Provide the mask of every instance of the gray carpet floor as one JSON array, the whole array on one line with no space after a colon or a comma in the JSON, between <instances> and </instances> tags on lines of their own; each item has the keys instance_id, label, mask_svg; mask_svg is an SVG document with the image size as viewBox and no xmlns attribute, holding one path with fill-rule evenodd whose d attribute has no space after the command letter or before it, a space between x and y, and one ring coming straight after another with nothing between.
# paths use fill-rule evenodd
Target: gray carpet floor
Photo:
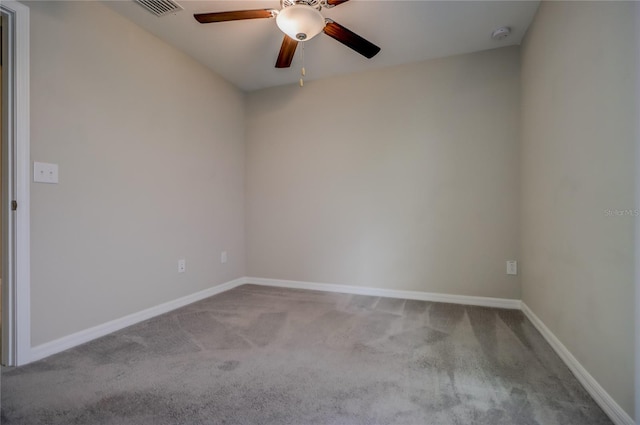
<instances>
[{"instance_id":1,"label":"gray carpet floor","mask_svg":"<svg viewBox=\"0 0 640 425\"><path fill-rule=\"evenodd\" d=\"M529 321L518 311L426 302L245 285L147 321L35 363L19 368L3 368L1 385L1 424L93 425L234 424L333 424L432 424L436 425L471 424L582 425L611 423Z\"/></svg>"}]
</instances>

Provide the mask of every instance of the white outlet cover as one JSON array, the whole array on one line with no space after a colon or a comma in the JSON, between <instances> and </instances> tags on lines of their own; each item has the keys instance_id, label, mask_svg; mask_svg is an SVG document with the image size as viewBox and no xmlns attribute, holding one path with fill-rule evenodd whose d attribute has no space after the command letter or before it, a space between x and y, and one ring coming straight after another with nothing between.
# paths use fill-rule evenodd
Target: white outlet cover
<instances>
[{"instance_id":1,"label":"white outlet cover","mask_svg":"<svg viewBox=\"0 0 640 425\"><path fill-rule=\"evenodd\" d=\"M507 261L507 268L506 273L509 275L517 275L517 261Z\"/></svg>"},{"instance_id":2,"label":"white outlet cover","mask_svg":"<svg viewBox=\"0 0 640 425\"><path fill-rule=\"evenodd\" d=\"M228 259L227 253L228 252L224 251L220 253L222 254L221 255L220 260L222 264L227 263Z\"/></svg>"},{"instance_id":3,"label":"white outlet cover","mask_svg":"<svg viewBox=\"0 0 640 425\"><path fill-rule=\"evenodd\" d=\"M181 273L182 273L186 271L186 261L185 259L182 259L178 260L178 272Z\"/></svg>"},{"instance_id":4,"label":"white outlet cover","mask_svg":"<svg viewBox=\"0 0 640 425\"><path fill-rule=\"evenodd\" d=\"M58 166L57 164L38 162L33 163L34 182L40 183L57 184L58 182Z\"/></svg>"}]
</instances>

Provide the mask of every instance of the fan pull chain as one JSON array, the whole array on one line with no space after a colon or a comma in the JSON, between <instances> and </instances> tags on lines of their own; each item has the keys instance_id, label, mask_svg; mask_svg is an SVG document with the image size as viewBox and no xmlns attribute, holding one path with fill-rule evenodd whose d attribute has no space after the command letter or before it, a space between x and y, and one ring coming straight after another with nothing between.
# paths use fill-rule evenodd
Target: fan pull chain
<instances>
[{"instance_id":1,"label":"fan pull chain","mask_svg":"<svg viewBox=\"0 0 640 425\"><path fill-rule=\"evenodd\" d=\"M304 82L303 78L304 78L306 74L305 67L305 59L304 48L305 44L303 40L302 45L302 60L301 77L299 81L300 88L304 86Z\"/></svg>"}]
</instances>

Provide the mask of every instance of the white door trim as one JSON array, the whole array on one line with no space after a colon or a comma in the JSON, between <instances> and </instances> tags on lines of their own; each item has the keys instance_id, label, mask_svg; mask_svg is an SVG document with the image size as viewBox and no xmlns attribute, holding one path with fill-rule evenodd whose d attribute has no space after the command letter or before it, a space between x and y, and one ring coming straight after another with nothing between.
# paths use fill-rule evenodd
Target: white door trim
<instances>
[{"instance_id":1,"label":"white door trim","mask_svg":"<svg viewBox=\"0 0 640 425\"><path fill-rule=\"evenodd\" d=\"M640 327L640 225L640 218L636 218L635 235L635 250L634 254L635 262L635 287L636 291L635 300L635 336L636 341L635 346L635 418L637 423L640 424ZM640 211L640 121L636 120L636 174L635 178L636 188L636 211ZM635 116L637 117L640 112L640 43L636 43L636 79L635 83L636 91ZM636 3L635 6L636 40L640 40L640 4Z\"/></svg>"},{"instance_id":2,"label":"white door trim","mask_svg":"<svg viewBox=\"0 0 640 425\"><path fill-rule=\"evenodd\" d=\"M10 120L8 127L13 140L6 163L10 162L9 171L13 177L9 193L18 205L17 210L9 214L9 249L4 253L3 284L6 294L3 298L3 360L6 365L17 366L30 362L31 343L30 338L30 184L29 84L30 80L29 63L30 54L29 27L29 7L14 0L2 0L0 8L10 16L10 33L7 39L11 45L9 51L13 53L7 70L13 90L9 90L10 102L8 106Z\"/></svg>"}]
</instances>

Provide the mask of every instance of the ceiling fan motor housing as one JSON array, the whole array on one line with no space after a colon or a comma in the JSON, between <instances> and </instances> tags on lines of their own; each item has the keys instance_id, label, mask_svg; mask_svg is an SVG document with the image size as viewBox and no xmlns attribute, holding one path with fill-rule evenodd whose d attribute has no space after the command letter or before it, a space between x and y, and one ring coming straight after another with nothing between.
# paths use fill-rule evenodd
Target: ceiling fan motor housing
<instances>
[{"instance_id":1,"label":"ceiling fan motor housing","mask_svg":"<svg viewBox=\"0 0 640 425\"><path fill-rule=\"evenodd\" d=\"M312 7L319 10L321 9L323 5L326 6L326 0L281 0L281 10L291 6L298 5L304 5Z\"/></svg>"}]
</instances>

